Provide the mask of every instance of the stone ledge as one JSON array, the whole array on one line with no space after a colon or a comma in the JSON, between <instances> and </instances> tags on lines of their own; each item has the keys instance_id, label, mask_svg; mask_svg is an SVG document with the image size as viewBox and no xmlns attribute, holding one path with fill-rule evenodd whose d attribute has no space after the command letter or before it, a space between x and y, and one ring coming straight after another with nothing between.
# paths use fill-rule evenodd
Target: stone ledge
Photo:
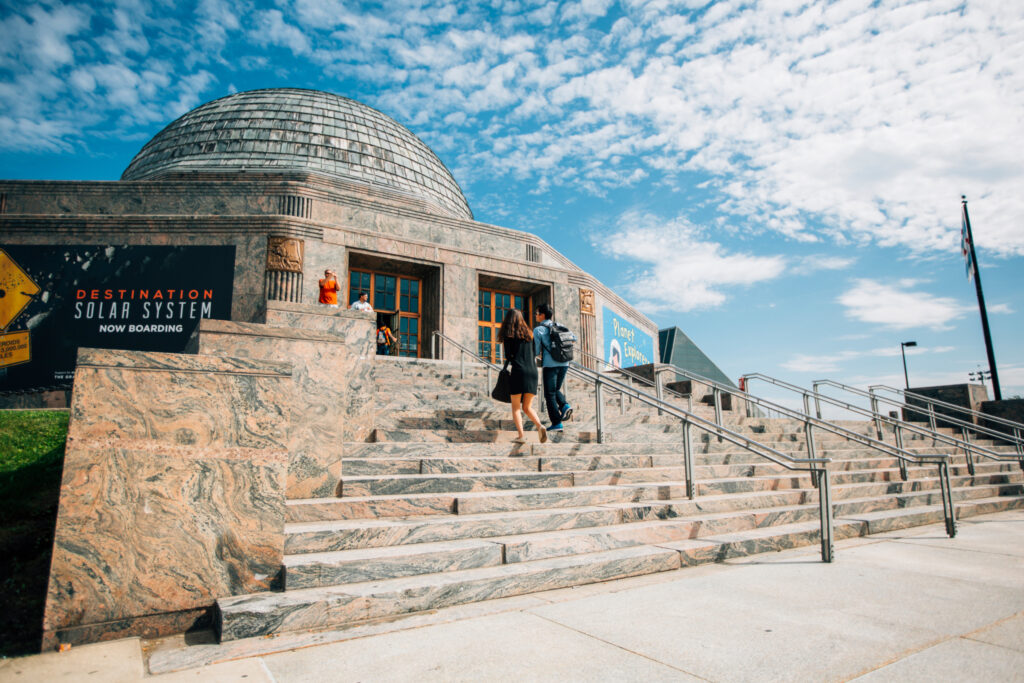
<instances>
[{"instance_id":1,"label":"stone ledge","mask_svg":"<svg viewBox=\"0 0 1024 683\"><path fill-rule=\"evenodd\" d=\"M153 352L142 352L111 349L100 349L81 347L78 353L78 368L114 368L128 370L178 372L210 373L288 378L292 377L292 363L245 358L203 356Z\"/></svg>"}]
</instances>

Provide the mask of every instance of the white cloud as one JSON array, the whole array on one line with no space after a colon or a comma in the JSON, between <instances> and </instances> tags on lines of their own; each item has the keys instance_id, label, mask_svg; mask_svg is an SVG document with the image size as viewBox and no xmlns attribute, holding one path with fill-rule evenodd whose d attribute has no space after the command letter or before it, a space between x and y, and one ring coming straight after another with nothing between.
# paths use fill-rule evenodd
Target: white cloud
<instances>
[{"instance_id":1,"label":"white cloud","mask_svg":"<svg viewBox=\"0 0 1024 683\"><path fill-rule=\"evenodd\" d=\"M950 322L961 317L970 310L953 299L945 297L936 297L923 291L909 291L919 283L911 280L890 284L867 279L855 280L854 286L842 294L836 301L846 308L845 316L862 322L882 325L896 329L907 329L917 327L927 327L938 330L948 328Z\"/></svg>"},{"instance_id":2,"label":"white cloud","mask_svg":"<svg viewBox=\"0 0 1024 683\"><path fill-rule=\"evenodd\" d=\"M727 298L722 288L750 285L777 277L783 273L785 262L782 257L766 257L740 253L731 253L720 244L707 240L699 228L683 218L664 220L652 214L632 210L620 216L615 231L594 236L593 245L611 257L639 261L642 265L632 276L626 287L627 292L640 308L649 311L689 311L721 305Z\"/></svg>"},{"instance_id":3,"label":"white cloud","mask_svg":"<svg viewBox=\"0 0 1024 683\"><path fill-rule=\"evenodd\" d=\"M899 345L892 347L885 347L861 350L846 350L825 354L797 354L781 364L782 368L795 372L819 373L832 372L838 372L848 362L866 358L893 357L902 355ZM955 347L948 346L932 347L928 348L919 346L905 349L906 356L914 355L948 353L954 351Z\"/></svg>"},{"instance_id":4,"label":"white cloud","mask_svg":"<svg viewBox=\"0 0 1024 683\"><path fill-rule=\"evenodd\" d=\"M310 44L306 34L296 27L285 21L283 14L280 10L266 10L256 14L257 26L250 32L250 36L256 44L286 47L298 56L310 52Z\"/></svg>"},{"instance_id":5,"label":"white cloud","mask_svg":"<svg viewBox=\"0 0 1024 683\"><path fill-rule=\"evenodd\" d=\"M839 270L843 270L852 266L857 260L857 258L832 256L821 254L816 254L803 257L795 260L789 270L790 274L808 274L820 271Z\"/></svg>"}]
</instances>

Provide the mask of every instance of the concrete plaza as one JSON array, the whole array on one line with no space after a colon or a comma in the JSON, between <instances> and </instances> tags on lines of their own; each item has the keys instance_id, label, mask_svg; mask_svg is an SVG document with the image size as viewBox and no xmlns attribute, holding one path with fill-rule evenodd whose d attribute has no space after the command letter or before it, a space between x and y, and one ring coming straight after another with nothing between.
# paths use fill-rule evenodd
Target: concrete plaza
<instances>
[{"instance_id":1,"label":"concrete plaza","mask_svg":"<svg viewBox=\"0 0 1024 683\"><path fill-rule=\"evenodd\" d=\"M815 547L759 555L720 564L463 606L381 624L220 645L192 637L143 644L133 639L76 647L69 651L0 661L0 681L257 681L682 680L734 681L738 680L989 681L1024 680L1024 511L1012 511L963 520L956 539L947 538L940 524L840 542L835 564L821 564Z\"/></svg>"}]
</instances>

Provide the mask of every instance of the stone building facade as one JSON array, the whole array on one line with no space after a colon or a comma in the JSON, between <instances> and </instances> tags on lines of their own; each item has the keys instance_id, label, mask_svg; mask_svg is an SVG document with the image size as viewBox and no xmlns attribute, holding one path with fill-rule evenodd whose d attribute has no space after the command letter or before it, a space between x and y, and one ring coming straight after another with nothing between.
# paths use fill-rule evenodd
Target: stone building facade
<instances>
[{"instance_id":1,"label":"stone building facade","mask_svg":"<svg viewBox=\"0 0 1024 683\"><path fill-rule=\"evenodd\" d=\"M376 310L399 338L398 355L430 357L432 332L439 331L463 345L487 354L495 353L496 326L509 306L519 307L528 315L542 302L551 305L558 320L579 331L583 351L603 358L602 317L608 310L651 337L657 356L657 327L625 301L534 234L477 222L450 171L424 143L395 121L365 105L336 95L311 90L273 89L239 93L202 105L169 125L141 150L118 182L0 181L0 229L7 244L235 245L235 257L231 319L238 322L262 321L267 299L309 304L318 300L318 281L328 267L338 273L345 305L366 289Z\"/></svg>"}]
</instances>

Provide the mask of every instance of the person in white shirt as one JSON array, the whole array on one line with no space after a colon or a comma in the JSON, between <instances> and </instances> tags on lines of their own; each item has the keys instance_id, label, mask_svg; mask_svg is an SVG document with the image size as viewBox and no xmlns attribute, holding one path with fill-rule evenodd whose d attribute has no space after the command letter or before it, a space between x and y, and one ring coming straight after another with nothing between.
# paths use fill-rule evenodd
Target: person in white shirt
<instances>
[{"instance_id":1,"label":"person in white shirt","mask_svg":"<svg viewBox=\"0 0 1024 683\"><path fill-rule=\"evenodd\" d=\"M373 312L373 309L371 305L368 301L368 294L365 292L361 292L359 296L358 300L352 303L350 307L351 310L357 310L369 312Z\"/></svg>"}]
</instances>

